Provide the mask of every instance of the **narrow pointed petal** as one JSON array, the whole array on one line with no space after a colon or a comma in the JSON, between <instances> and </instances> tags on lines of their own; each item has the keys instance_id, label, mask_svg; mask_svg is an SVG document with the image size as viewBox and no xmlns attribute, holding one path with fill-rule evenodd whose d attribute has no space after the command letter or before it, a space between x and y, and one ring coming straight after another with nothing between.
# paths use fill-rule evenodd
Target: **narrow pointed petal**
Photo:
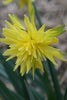
<instances>
[{"instance_id":1,"label":"narrow pointed petal","mask_svg":"<svg viewBox=\"0 0 67 100\"><path fill-rule=\"evenodd\" d=\"M22 29L26 29L23 27L23 25L19 19L14 15L13 16L9 14L9 16L11 20L13 23L14 24L18 27Z\"/></svg>"},{"instance_id":2,"label":"narrow pointed petal","mask_svg":"<svg viewBox=\"0 0 67 100\"><path fill-rule=\"evenodd\" d=\"M30 61L32 59L28 58L27 63L27 72L25 73L28 73L32 67L32 65Z\"/></svg>"},{"instance_id":3,"label":"narrow pointed petal","mask_svg":"<svg viewBox=\"0 0 67 100\"><path fill-rule=\"evenodd\" d=\"M40 32L44 32L45 28L45 24L37 31Z\"/></svg>"},{"instance_id":4,"label":"narrow pointed petal","mask_svg":"<svg viewBox=\"0 0 67 100\"><path fill-rule=\"evenodd\" d=\"M15 55L13 55L9 57L5 60L7 61L15 57Z\"/></svg>"},{"instance_id":5,"label":"narrow pointed petal","mask_svg":"<svg viewBox=\"0 0 67 100\"><path fill-rule=\"evenodd\" d=\"M26 25L26 27L29 29L27 30L31 32L34 31L34 29L32 25L29 20L29 19L25 14L24 19L24 21Z\"/></svg>"},{"instance_id":6,"label":"narrow pointed petal","mask_svg":"<svg viewBox=\"0 0 67 100\"><path fill-rule=\"evenodd\" d=\"M36 63L36 68L37 68L44 72L43 65L41 61Z\"/></svg>"},{"instance_id":7,"label":"narrow pointed petal","mask_svg":"<svg viewBox=\"0 0 67 100\"><path fill-rule=\"evenodd\" d=\"M26 71L26 67L24 61L21 65L20 72L22 76L24 75Z\"/></svg>"}]
</instances>

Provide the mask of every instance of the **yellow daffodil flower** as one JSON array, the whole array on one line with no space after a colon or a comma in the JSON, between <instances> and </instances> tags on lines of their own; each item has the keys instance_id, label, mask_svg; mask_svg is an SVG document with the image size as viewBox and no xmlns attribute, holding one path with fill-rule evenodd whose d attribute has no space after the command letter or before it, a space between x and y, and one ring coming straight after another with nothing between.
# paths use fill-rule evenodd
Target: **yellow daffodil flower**
<instances>
[{"instance_id":1,"label":"yellow daffodil flower","mask_svg":"<svg viewBox=\"0 0 67 100\"><path fill-rule=\"evenodd\" d=\"M19 4L20 8L24 7L22 6L27 3L28 5L28 10L30 14L31 12L31 10L33 6L32 3L32 1L35 1L33 0L19 0ZM16 0L6 0L3 2L5 5L10 3Z\"/></svg>"},{"instance_id":2,"label":"yellow daffodil flower","mask_svg":"<svg viewBox=\"0 0 67 100\"><path fill-rule=\"evenodd\" d=\"M34 19L30 20L32 21L30 22L28 17L25 14L24 18L24 22L27 28L25 28L19 19L15 16L9 15L10 18L13 24L9 23L11 22L6 21L6 23L8 27L5 27L3 30L3 36L4 34L5 38L0 38L0 41L8 45L9 45L10 48L5 51L3 55L6 56L10 56L7 60L7 61L13 58L13 57L17 57L16 64L14 70L15 71L18 67L20 64L20 72L22 76L26 73L24 72L28 73L31 69L32 67L33 72L33 76L34 78L34 73L36 68L38 68L42 70L43 71L44 71L43 69L42 60L45 59L46 61L46 56L53 64L57 65L57 64L54 59L54 57L55 57L61 60L66 61L62 56L63 53L60 52L59 49L55 48L49 45L59 42L58 41L60 40L56 37L65 32L65 30L63 30L65 26L65 25L60 26L56 28L50 29L45 32L44 33L45 25L43 25L38 31L36 28L34 21Z\"/></svg>"}]
</instances>

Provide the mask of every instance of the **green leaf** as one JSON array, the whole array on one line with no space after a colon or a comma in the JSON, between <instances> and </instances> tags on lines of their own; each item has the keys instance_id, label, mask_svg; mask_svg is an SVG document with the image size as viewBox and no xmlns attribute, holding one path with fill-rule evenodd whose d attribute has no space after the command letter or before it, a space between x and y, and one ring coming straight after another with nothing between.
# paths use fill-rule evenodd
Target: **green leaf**
<instances>
[{"instance_id":1,"label":"green leaf","mask_svg":"<svg viewBox=\"0 0 67 100\"><path fill-rule=\"evenodd\" d=\"M25 78L24 75L22 78L21 75L19 73L18 71L18 74L15 70L15 72L13 71L14 63L15 62L11 61L6 62L5 60L6 60L4 56L2 56L1 52L0 54L0 61L3 65L7 74L8 74L8 76L15 89L19 95L23 96L28 100L29 100L29 96L24 82Z\"/></svg>"},{"instance_id":2,"label":"green leaf","mask_svg":"<svg viewBox=\"0 0 67 100\"><path fill-rule=\"evenodd\" d=\"M24 98L13 92L8 89L0 79L0 92L2 96L5 100L26 100Z\"/></svg>"},{"instance_id":3,"label":"green leaf","mask_svg":"<svg viewBox=\"0 0 67 100\"><path fill-rule=\"evenodd\" d=\"M55 92L56 96L56 99L59 100L63 100L63 96L61 92L58 80L56 71L54 65L53 66L52 62L50 62L47 58L46 63L46 69L50 71L48 72L51 74L49 74L52 80Z\"/></svg>"},{"instance_id":4,"label":"green leaf","mask_svg":"<svg viewBox=\"0 0 67 100\"><path fill-rule=\"evenodd\" d=\"M33 96L34 94L35 100L45 100L45 96L40 92L40 94L38 90L37 92L36 89L34 87L30 86L30 88L32 92Z\"/></svg>"},{"instance_id":5,"label":"green leaf","mask_svg":"<svg viewBox=\"0 0 67 100\"><path fill-rule=\"evenodd\" d=\"M32 83L43 91L45 92L45 89L43 88L43 84L39 79L37 76L36 78L36 74L34 77L34 81L32 75L33 74L29 73L26 75L27 79L31 80Z\"/></svg>"},{"instance_id":6,"label":"green leaf","mask_svg":"<svg viewBox=\"0 0 67 100\"><path fill-rule=\"evenodd\" d=\"M20 69L19 67L18 71L20 78L22 84L23 92L24 97L28 100L30 100L30 97L28 92L27 89L25 82L26 78L24 74L23 78L20 73Z\"/></svg>"},{"instance_id":7,"label":"green leaf","mask_svg":"<svg viewBox=\"0 0 67 100\"><path fill-rule=\"evenodd\" d=\"M28 95L29 93L30 100L35 100L35 99L30 89L29 85L25 80L25 84L27 89Z\"/></svg>"},{"instance_id":8,"label":"green leaf","mask_svg":"<svg viewBox=\"0 0 67 100\"><path fill-rule=\"evenodd\" d=\"M46 72L42 75L38 70L36 70L36 74L34 78L34 80L32 80L32 75L31 74L29 75L28 73L28 78L31 79L32 83L37 87L41 89L42 92L46 93L46 94L48 98L48 100L55 100L55 95L51 85L50 81L48 77L48 73L45 71Z\"/></svg>"},{"instance_id":9,"label":"green leaf","mask_svg":"<svg viewBox=\"0 0 67 100\"><path fill-rule=\"evenodd\" d=\"M3 66L1 62L0 65L0 78L6 81L9 80L8 77L8 75L7 75Z\"/></svg>"},{"instance_id":10,"label":"green leaf","mask_svg":"<svg viewBox=\"0 0 67 100\"><path fill-rule=\"evenodd\" d=\"M40 80L43 84L43 87L47 96L48 100L55 100L55 94L51 85L51 83L49 77L49 76L46 70L45 71L42 76L42 78L40 78ZM37 75L40 77L41 77L38 73Z\"/></svg>"},{"instance_id":11,"label":"green leaf","mask_svg":"<svg viewBox=\"0 0 67 100\"><path fill-rule=\"evenodd\" d=\"M64 94L64 99L62 100L67 100L67 86Z\"/></svg>"},{"instance_id":12,"label":"green leaf","mask_svg":"<svg viewBox=\"0 0 67 100\"><path fill-rule=\"evenodd\" d=\"M18 75L17 73L13 71L13 65L12 67L13 64L9 62L6 62L5 56L4 58L0 52L0 63L2 63L2 65L3 65L6 72L9 78L9 79L13 85L14 87L18 94L19 93L21 95L23 95L22 85ZM18 87L19 87L19 88L18 89Z\"/></svg>"}]
</instances>

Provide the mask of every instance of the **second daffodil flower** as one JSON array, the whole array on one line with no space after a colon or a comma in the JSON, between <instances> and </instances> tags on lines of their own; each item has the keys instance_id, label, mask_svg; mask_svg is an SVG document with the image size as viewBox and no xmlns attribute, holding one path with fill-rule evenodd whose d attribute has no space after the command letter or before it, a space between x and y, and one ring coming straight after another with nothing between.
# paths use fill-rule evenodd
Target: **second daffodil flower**
<instances>
[{"instance_id":1,"label":"second daffodil flower","mask_svg":"<svg viewBox=\"0 0 67 100\"><path fill-rule=\"evenodd\" d=\"M26 3L28 6L28 10L30 14L31 12L31 10L33 6L32 3L32 1L34 2L34 0L25 0L19 0L19 7L22 8ZM4 4L5 4L5 5L10 3L14 1L17 1L15 0L6 0L2 3Z\"/></svg>"},{"instance_id":2,"label":"second daffodil flower","mask_svg":"<svg viewBox=\"0 0 67 100\"><path fill-rule=\"evenodd\" d=\"M53 64L57 65L57 64L54 59L54 57L55 57L61 60L66 61L62 56L62 53L58 50L60 49L54 48L51 46L50 45L58 42L58 40L57 36L58 36L66 31L64 30L63 30L65 26L65 25L60 26L56 28L50 29L45 32L44 33L45 25L44 25L38 30L37 30L34 22L34 18L32 17L33 18L31 22L30 22L28 17L25 14L24 18L24 22L27 28L25 28L19 19L15 16L9 15L10 18L13 23L13 26L10 22L6 21L6 23L8 27L5 27L3 30L3 36L4 34L5 38L0 38L0 41L8 45L9 45L10 48L5 52L4 53L3 55L6 56L11 56L6 60L9 60L13 58L13 57L17 57L16 64L14 70L15 71L18 67L20 64L20 72L22 76L26 73L24 72L28 73L31 69L32 67L33 73L33 77L34 75L35 69L38 68L42 70L43 72L42 58L46 60L46 56Z\"/></svg>"}]
</instances>

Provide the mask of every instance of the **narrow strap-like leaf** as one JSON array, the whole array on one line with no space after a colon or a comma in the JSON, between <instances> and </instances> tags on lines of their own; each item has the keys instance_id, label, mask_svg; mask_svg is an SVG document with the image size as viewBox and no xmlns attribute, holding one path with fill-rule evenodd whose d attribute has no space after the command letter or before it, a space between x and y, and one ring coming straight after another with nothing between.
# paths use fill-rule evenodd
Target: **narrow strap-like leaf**
<instances>
[{"instance_id":1,"label":"narrow strap-like leaf","mask_svg":"<svg viewBox=\"0 0 67 100\"><path fill-rule=\"evenodd\" d=\"M64 95L64 99L62 100L67 100L67 85L66 88Z\"/></svg>"},{"instance_id":2,"label":"narrow strap-like leaf","mask_svg":"<svg viewBox=\"0 0 67 100\"><path fill-rule=\"evenodd\" d=\"M0 92L2 97L6 100L26 100L24 98L13 92L9 90L1 80L0 81Z\"/></svg>"},{"instance_id":3,"label":"narrow strap-like leaf","mask_svg":"<svg viewBox=\"0 0 67 100\"><path fill-rule=\"evenodd\" d=\"M31 91L35 98L35 100L45 100L45 96L39 91L36 91L36 88L35 88L31 86L29 86Z\"/></svg>"},{"instance_id":4,"label":"narrow strap-like leaf","mask_svg":"<svg viewBox=\"0 0 67 100\"><path fill-rule=\"evenodd\" d=\"M55 67L52 62L51 62L47 59L46 63L48 68L46 69L50 69L49 70L53 83L56 95L56 99L59 100L63 100L63 96L61 92L58 80L57 75L55 68Z\"/></svg>"},{"instance_id":5,"label":"narrow strap-like leaf","mask_svg":"<svg viewBox=\"0 0 67 100\"><path fill-rule=\"evenodd\" d=\"M25 84L30 98L30 100L35 100L35 99L30 89L29 85L25 80Z\"/></svg>"},{"instance_id":6,"label":"narrow strap-like leaf","mask_svg":"<svg viewBox=\"0 0 67 100\"><path fill-rule=\"evenodd\" d=\"M6 62L5 56L4 58L0 52L0 63L2 63L2 65L3 65L6 72L9 78L9 79L13 85L14 87L18 94L19 93L21 95L23 95L22 86L21 82L19 78L19 77L16 72L13 71L13 64L9 62Z\"/></svg>"},{"instance_id":7,"label":"narrow strap-like leaf","mask_svg":"<svg viewBox=\"0 0 67 100\"><path fill-rule=\"evenodd\" d=\"M20 72L20 68L18 68L19 77L22 84L23 92L24 97L28 100L30 100L30 97L28 92L27 89L25 82L26 78L25 79L25 74L22 78L21 75L19 72Z\"/></svg>"},{"instance_id":8,"label":"narrow strap-like leaf","mask_svg":"<svg viewBox=\"0 0 67 100\"><path fill-rule=\"evenodd\" d=\"M52 88L51 83L49 77L49 76L46 70L45 69L44 75L43 73L42 78L39 77L41 77L40 73L36 73L40 79L44 86L45 92L47 96L48 100L55 100L56 98L55 99L55 94Z\"/></svg>"},{"instance_id":9,"label":"narrow strap-like leaf","mask_svg":"<svg viewBox=\"0 0 67 100\"><path fill-rule=\"evenodd\" d=\"M51 85L50 81L48 77L48 74L45 70L45 72L42 76L41 74L37 69L36 71L35 75L36 74L34 78L34 80L32 80L32 77L31 73L26 76L32 81L32 82L35 86L41 89L41 91L43 91L47 96L48 100L51 100L49 99L54 100L55 100L55 95Z\"/></svg>"}]
</instances>

